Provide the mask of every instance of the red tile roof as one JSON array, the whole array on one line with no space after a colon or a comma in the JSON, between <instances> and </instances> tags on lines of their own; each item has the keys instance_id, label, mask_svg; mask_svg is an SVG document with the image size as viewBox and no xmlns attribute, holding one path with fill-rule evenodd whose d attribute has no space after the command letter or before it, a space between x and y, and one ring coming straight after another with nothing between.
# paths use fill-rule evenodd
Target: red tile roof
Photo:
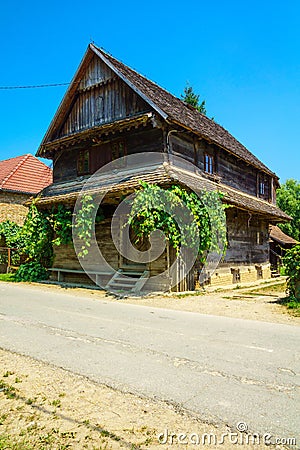
<instances>
[{"instance_id":1,"label":"red tile roof","mask_svg":"<svg viewBox=\"0 0 300 450\"><path fill-rule=\"evenodd\" d=\"M51 184L53 179L52 174L52 170L42 162L30 154L20 156L2 161L0 161L0 190L5 190L28 193L29 194L36 194L46 187Z\"/></svg>"}]
</instances>

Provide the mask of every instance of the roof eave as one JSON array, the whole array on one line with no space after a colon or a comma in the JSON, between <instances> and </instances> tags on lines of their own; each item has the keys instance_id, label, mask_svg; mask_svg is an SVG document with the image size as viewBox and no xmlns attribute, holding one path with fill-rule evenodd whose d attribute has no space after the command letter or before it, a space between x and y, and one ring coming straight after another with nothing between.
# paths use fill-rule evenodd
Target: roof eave
<instances>
[{"instance_id":1,"label":"roof eave","mask_svg":"<svg viewBox=\"0 0 300 450\"><path fill-rule=\"evenodd\" d=\"M8 189L0 187L0 192L11 193L17 194L30 195L36 195L36 193L26 191L18 190Z\"/></svg>"},{"instance_id":2,"label":"roof eave","mask_svg":"<svg viewBox=\"0 0 300 450\"><path fill-rule=\"evenodd\" d=\"M71 105L72 99L75 92L77 88L76 83L79 75L87 63L88 57L91 56L92 58L92 53L89 45L71 81L67 90L64 95L52 120L35 155L35 156L44 158L43 151L43 147L46 142L48 142L50 136L58 120L61 115L65 115L64 110L68 111ZM63 110L63 105L65 107Z\"/></svg>"}]
</instances>

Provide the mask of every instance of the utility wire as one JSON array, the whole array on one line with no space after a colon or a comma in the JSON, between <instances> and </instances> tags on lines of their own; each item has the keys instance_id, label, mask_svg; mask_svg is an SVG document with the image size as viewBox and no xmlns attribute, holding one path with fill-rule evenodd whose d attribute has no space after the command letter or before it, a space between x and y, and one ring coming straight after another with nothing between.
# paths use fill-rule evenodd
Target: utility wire
<instances>
[{"instance_id":1,"label":"utility wire","mask_svg":"<svg viewBox=\"0 0 300 450\"><path fill-rule=\"evenodd\" d=\"M60 83L50 84L34 85L16 86L0 86L0 90L5 90L22 89L28 89L41 88L52 87L61 86L65 86L70 84L70 82L66 83Z\"/></svg>"}]
</instances>

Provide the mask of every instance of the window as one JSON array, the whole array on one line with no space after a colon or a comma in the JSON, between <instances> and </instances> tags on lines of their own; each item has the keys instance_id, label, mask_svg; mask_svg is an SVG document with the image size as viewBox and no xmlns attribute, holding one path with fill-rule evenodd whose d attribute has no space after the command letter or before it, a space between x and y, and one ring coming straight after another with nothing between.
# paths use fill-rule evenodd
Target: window
<instances>
[{"instance_id":1,"label":"window","mask_svg":"<svg viewBox=\"0 0 300 450\"><path fill-rule=\"evenodd\" d=\"M256 239L257 245L263 245L264 243L264 233L261 231L257 231L256 235Z\"/></svg>"},{"instance_id":2,"label":"window","mask_svg":"<svg viewBox=\"0 0 300 450\"><path fill-rule=\"evenodd\" d=\"M117 160L122 157L126 156L125 140L119 140L111 143L111 153L112 161ZM125 165L125 159L115 163L115 167L124 167Z\"/></svg>"},{"instance_id":3,"label":"window","mask_svg":"<svg viewBox=\"0 0 300 450\"><path fill-rule=\"evenodd\" d=\"M270 182L270 178L265 175L265 174L260 173L258 176L257 185L257 195L261 198L266 199L264 200L269 200L269 197L271 193L270 188L271 183Z\"/></svg>"},{"instance_id":4,"label":"window","mask_svg":"<svg viewBox=\"0 0 300 450\"><path fill-rule=\"evenodd\" d=\"M209 174L213 174L214 170L214 157L212 155L206 154L204 156L204 171Z\"/></svg>"},{"instance_id":5,"label":"window","mask_svg":"<svg viewBox=\"0 0 300 450\"><path fill-rule=\"evenodd\" d=\"M260 181L259 186L259 195L265 195L265 183L264 181Z\"/></svg>"},{"instance_id":6,"label":"window","mask_svg":"<svg viewBox=\"0 0 300 450\"><path fill-rule=\"evenodd\" d=\"M89 150L83 150L79 152L77 162L77 171L78 175L84 175L89 174L90 170L90 154Z\"/></svg>"}]
</instances>

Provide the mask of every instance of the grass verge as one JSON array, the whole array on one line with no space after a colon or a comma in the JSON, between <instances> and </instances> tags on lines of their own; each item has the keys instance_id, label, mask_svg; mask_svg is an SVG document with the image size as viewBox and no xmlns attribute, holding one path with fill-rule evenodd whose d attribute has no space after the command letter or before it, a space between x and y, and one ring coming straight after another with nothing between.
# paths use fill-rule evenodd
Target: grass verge
<instances>
[{"instance_id":1,"label":"grass verge","mask_svg":"<svg viewBox=\"0 0 300 450\"><path fill-rule=\"evenodd\" d=\"M11 273L7 273L9 274L0 274L0 281L12 282L16 282L15 277L15 275Z\"/></svg>"}]
</instances>

